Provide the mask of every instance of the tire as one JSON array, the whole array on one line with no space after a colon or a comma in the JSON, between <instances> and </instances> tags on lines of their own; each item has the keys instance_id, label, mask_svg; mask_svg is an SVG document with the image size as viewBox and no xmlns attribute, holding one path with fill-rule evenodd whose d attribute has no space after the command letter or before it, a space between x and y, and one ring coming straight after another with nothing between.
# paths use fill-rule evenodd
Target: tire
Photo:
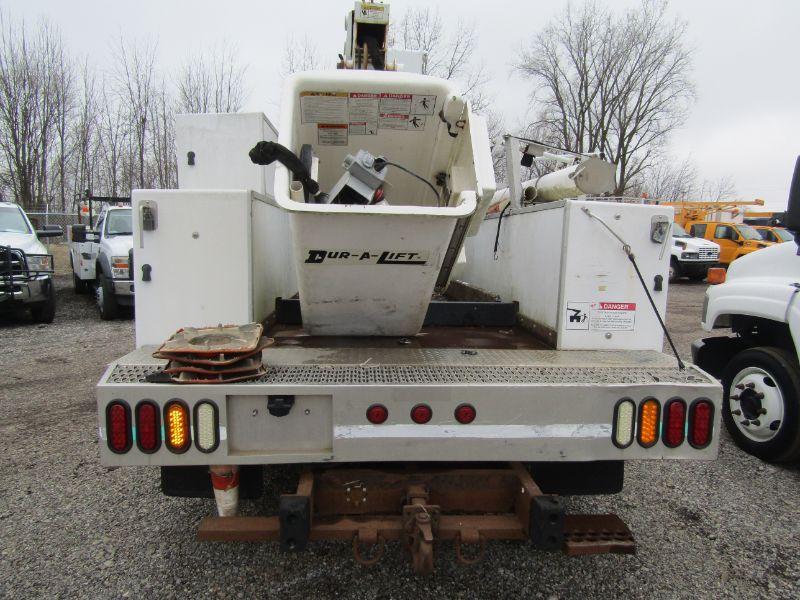
<instances>
[{"instance_id":1,"label":"tire","mask_svg":"<svg viewBox=\"0 0 800 600\"><path fill-rule=\"evenodd\" d=\"M56 308L56 301L54 283L51 278L49 287L48 298L43 302L39 303L32 307L30 309L32 320L37 323L52 323L54 319Z\"/></svg>"},{"instance_id":2,"label":"tire","mask_svg":"<svg viewBox=\"0 0 800 600\"><path fill-rule=\"evenodd\" d=\"M670 283L675 283L681 276L681 270L677 260L673 256L670 261L669 274L668 278Z\"/></svg>"},{"instance_id":3,"label":"tire","mask_svg":"<svg viewBox=\"0 0 800 600\"><path fill-rule=\"evenodd\" d=\"M119 313L119 308L113 290L113 283L100 271L97 281L96 296L97 304L100 314L101 320L112 320L117 318Z\"/></svg>"},{"instance_id":4,"label":"tire","mask_svg":"<svg viewBox=\"0 0 800 600\"><path fill-rule=\"evenodd\" d=\"M726 367L723 376L723 394L722 415L727 429L737 445L745 451L766 461L775 462L785 462L800 459L800 368L796 357L791 353L777 347L757 347L742 351L733 357Z\"/></svg>"}]
</instances>

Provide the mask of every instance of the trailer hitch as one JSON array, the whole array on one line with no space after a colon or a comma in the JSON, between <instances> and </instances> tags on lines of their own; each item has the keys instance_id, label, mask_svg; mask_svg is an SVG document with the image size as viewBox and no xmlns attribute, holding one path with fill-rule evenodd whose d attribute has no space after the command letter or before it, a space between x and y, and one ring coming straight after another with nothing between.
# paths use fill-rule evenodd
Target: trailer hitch
<instances>
[{"instance_id":1,"label":"trailer hitch","mask_svg":"<svg viewBox=\"0 0 800 600\"><path fill-rule=\"evenodd\" d=\"M387 541L399 541L409 551L412 568L416 574L427 575L434 570L434 547L442 541L453 542L456 560L466 566L482 560L488 540L513 540L527 543L536 550L557 551L570 555L607 553L630 554L636 552L631 530L615 515L566 515L562 499L542 492L525 465L518 463L493 466L457 467L429 464L391 467L351 467L319 468L301 474L296 493L281 496L279 516L205 518L200 525L199 538L206 541L280 541L283 549L293 552L304 550L310 541L335 540L350 543L355 560L362 565L375 565L385 554Z\"/></svg>"}]
</instances>

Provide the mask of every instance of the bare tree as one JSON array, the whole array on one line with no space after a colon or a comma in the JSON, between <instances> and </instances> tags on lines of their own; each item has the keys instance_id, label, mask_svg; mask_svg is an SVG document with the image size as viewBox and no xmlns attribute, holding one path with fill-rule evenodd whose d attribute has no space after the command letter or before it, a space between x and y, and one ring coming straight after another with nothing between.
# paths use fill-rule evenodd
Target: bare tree
<instances>
[{"instance_id":1,"label":"bare tree","mask_svg":"<svg viewBox=\"0 0 800 600\"><path fill-rule=\"evenodd\" d=\"M155 92L151 108L150 120L152 129L151 142L152 166L155 172L155 183L158 188L167 189L177 187L177 169L175 140L174 117L175 111L166 84L163 79Z\"/></svg>"},{"instance_id":2,"label":"bare tree","mask_svg":"<svg viewBox=\"0 0 800 600\"><path fill-rule=\"evenodd\" d=\"M737 194L735 182L732 176L728 174L713 180L705 179L700 189L700 197L706 199L717 202L733 199Z\"/></svg>"},{"instance_id":3,"label":"bare tree","mask_svg":"<svg viewBox=\"0 0 800 600\"><path fill-rule=\"evenodd\" d=\"M321 63L317 47L308 35L304 35L301 39L297 40L292 35L286 38L280 73L284 77L297 72L319 69Z\"/></svg>"},{"instance_id":4,"label":"bare tree","mask_svg":"<svg viewBox=\"0 0 800 600\"><path fill-rule=\"evenodd\" d=\"M107 195L116 196L130 191L130 187L124 188L123 172L130 133L127 126L126 116L123 109L108 96L104 85L101 97L101 108L99 114L99 144L101 157L100 164L100 177Z\"/></svg>"},{"instance_id":5,"label":"bare tree","mask_svg":"<svg viewBox=\"0 0 800 600\"><path fill-rule=\"evenodd\" d=\"M601 7L593 0L587 0L579 9L569 3L560 16L541 31L521 53L516 69L535 84L534 99L541 107L535 122L550 141L576 152L599 152L617 165L617 194L623 194L630 183L653 166L663 149L669 134L683 123L694 94L694 87L690 78L691 54L683 42L687 25L680 20L668 18L666 0L643 0L639 7L617 17Z\"/></svg>"},{"instance_id":6,"label":"bare tree","mask_svg":"<svg viewBox=\"0 0 800 600\"><path fill-rule=\"evenodd\" d=\"M244 83L246 68L240 64L238 53L235 48L226 44L222 44L212 47L205 52L189 58L184 64L180 71L177 84L178 92L178 108L179 112L198 113L210 112L223 113L235 112L241 109L246 97Z\"/></svg>"},{"instance_id":7,"label":"bare tree","mask_svg":"<svg viewBox=\"0 0 800 600\"><path fill-rule=\"evenodd\" d=\"M98 99L96 85L96 75L86 58L80 69L80 86L78 90L78 107L72 127L73 148L72 173L72 210L77 209L74 205L78 198L82 197L85 189L92 189L97 172L98 164Z\"/></svg>"},{"instance_id":8,"label":"bare tree","mask_svg":"<svg viewBox=\"0 0 800 600\"><path fill-rule=\"evenodd\" d=\"M679 162L665 157L651 168L642 179L641 190L650 198L668 201L685 200L691 200L697 193L697 170L695 165L689 157Z\"/></svg>"},{"instance_id":9,"label":"bare tree","mask_svg":"<svg viewBox=\"0 0 800 600\"><path fill-rule=\"evenodd\" d=\"M143 44L128 43L120 37L113 51L115 63L114 75L116 91L128 113L130 127L133 133L132 140L137 155L129 157L130 188L134 186L133 180L134 170L138 176L138 187L145 187L145 156L147 143L148 121L153 100L155 80L155 59L156 45L148 41ZM137 162L134 168L134 158Z\"/></svg>"},{"instance_id":10,"label":"bare tree","mask_svg":"<svg viewBox=\"0 0 800 600\"><path fill-rule=\"evenodd\" d=\"M482 64L474 62L473 58L477 52L478 38L475 25L459 20L451 32L447 30L438 9L426 8L409 8L397 26L390 30L390 45L401 49L425 53L426 59L423 64L423 73L449 80L457 81L461 87L461 91L469 100L474 110L481 113L489 106L491 99L486 92L486 87L490 80Z\"/></svg>"},{"instance_id":11,"label":"bare tree","mask_svg":"<svg viewBox=\"0 0 800 600\"><path fill-rule=\"evenodd\" d=\"M53 131L58 121L58 58L65 56L60 32L43 20L33 31L23 21L15 21L0 12L0 153L5 164L2 180L15 199L26 208L31 208L37 202L47 202L47 183L48 159L53 150Z\"/></svg>"}]
</instances>

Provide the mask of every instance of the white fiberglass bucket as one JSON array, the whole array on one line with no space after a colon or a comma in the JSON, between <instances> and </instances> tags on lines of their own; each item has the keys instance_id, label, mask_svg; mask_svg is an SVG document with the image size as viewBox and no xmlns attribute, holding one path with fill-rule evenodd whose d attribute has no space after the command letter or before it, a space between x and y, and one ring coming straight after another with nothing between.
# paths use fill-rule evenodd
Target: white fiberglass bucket
<instances>
[{"instance_id":1,"label":"white fiberglass bucket","mask_svg":"<svg viewBox=\"0 0 800 600\"><path fill-rule=\"evenodd\" d=\"M299 155L302 144L311 144L319 162L320 189L327 193L343 173L343 158L362 149L400 164L433 183L440 172L448 175L448 194L440 207L429 187L392 166L387 167L385 205L314 204L290 199L290 174L283 165L276 168L275 197L279 206L289 211L304 328L312 335L396 336L417 334L423 323L440 268L458 220L469 217L482 219L495 187L485 123L470 113L468 105L454 94L447 81L425 76L371 71L302 72L289 80L284 94L279 142Z\"/></svg>"}]
</instances>

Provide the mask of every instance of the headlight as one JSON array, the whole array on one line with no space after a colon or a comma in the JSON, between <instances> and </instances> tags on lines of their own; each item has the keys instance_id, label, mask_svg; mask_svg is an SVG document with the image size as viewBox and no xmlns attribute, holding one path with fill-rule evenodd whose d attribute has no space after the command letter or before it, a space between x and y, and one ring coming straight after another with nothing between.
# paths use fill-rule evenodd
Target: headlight
<instances>
[{"instance_id":1,"label":"headlight","mask_svg":"<svg viewBox=\"0 0 800 600\"><path fill-rule=\"evenodd\" d=\"M112 276L115 279L129 279L129 265L128 256L116 256L111 258Z\"/></svg>"},{"instance_id":2,"label":"headlight","mask_svg":"<svg viewBox=\"0 0 800 600\"><path fill-rule=\"evenodd\" d=\"M52 257L49 255L26 255L27 263L29 271L43 271L48 272L52 271Z\"/></svg>"},{"instance_id":3,"label":"headlight","mask_svg":"<svg viewBox=\"0 0 800 600\"><path fill-rule=\"evenodd\" d=\"M696 252L684 252L680 255L682 259L698 259L700 255Z\"/></svg>"}]
</instances>

